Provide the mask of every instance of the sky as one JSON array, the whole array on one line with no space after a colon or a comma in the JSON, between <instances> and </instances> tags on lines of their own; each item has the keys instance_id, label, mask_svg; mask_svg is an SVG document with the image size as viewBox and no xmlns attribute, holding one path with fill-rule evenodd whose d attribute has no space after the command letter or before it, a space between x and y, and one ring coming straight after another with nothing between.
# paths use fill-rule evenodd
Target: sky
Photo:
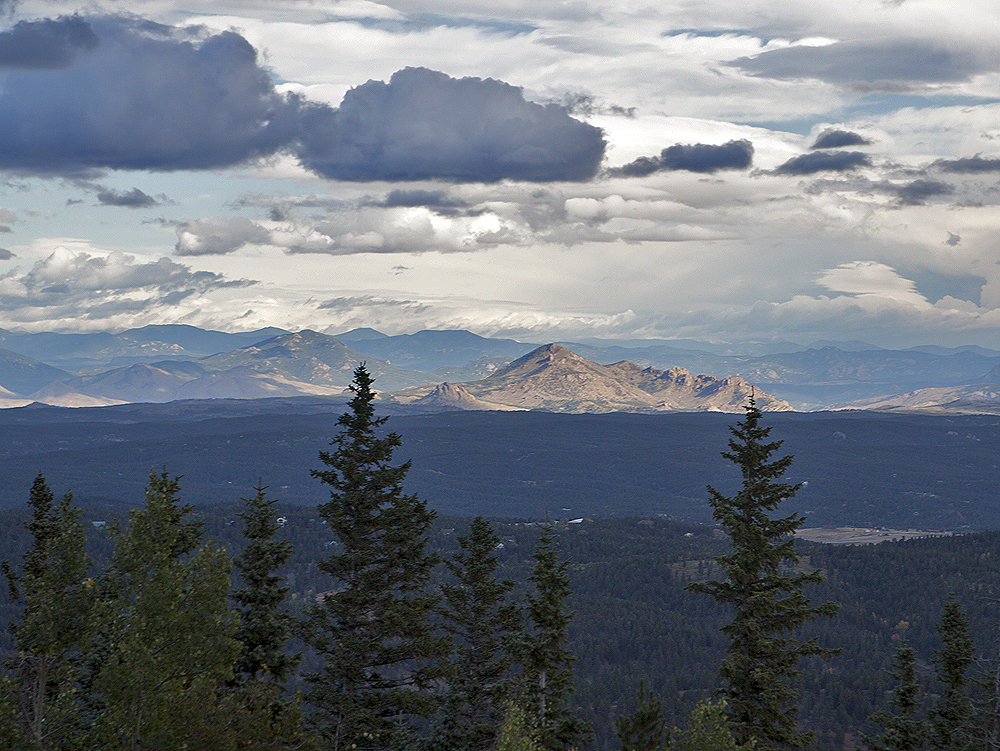
<instances>
[{"instance_id":1,"label":"sky","mask_svg":"<svg viewBox=\"0 0 1000 751\"><path fill-rule=\"evenodd\" d=\"M430 329L458 329L534 342L580 339L697 339L715 343L861 341L892 349L926 344L1000 346L1000 0L660 0L645 6L630 0L494 1L413 0L131 0L119 2L0 0L0 328L21 331L118 331L147 324L182 323L229 331L308 328L330 334L367 326L391 335Z\"/></svg>"}]
</instances>

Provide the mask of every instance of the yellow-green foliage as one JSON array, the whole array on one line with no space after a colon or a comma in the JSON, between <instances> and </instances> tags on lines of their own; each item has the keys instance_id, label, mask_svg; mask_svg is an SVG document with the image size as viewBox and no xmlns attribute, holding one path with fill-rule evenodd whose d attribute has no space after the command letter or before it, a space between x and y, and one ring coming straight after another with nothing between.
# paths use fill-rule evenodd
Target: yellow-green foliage
<instances>
[{"instance_id":1,"label":"yellow-green foliage","mask_svg":"<svg viewBox=\"0 0 1000 751\"><path fill-rule=\"evenodd\" d=\"M495 751L541 751L541 747L537 737L536 730L523 708L513 702L508 702L501 727L496 742Z\"/></svg>"},{"instance_id":2,"label":"yellow-green foliage","mask_svg":"<svg viewBox=\"0 0 1000 751\"><path fill-rule=\"evenodd\" d=\"M691 713L686 730L675 729L672 735L673 739L670 745L670 751L752 751L756 746L756 741L752 738L744 745L738 744L732 734L724 700L717 704L703 699Z\"/></svg>"}]
</instances>

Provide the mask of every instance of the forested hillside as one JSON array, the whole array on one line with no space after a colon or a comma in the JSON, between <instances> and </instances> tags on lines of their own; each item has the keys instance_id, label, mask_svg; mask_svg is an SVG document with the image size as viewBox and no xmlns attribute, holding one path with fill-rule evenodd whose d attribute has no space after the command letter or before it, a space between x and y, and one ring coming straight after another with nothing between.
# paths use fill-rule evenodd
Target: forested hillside
<instances>
[{"instance_id":1,"label":"forested hillside","mask_svg":"<svg viewBox=\"0 0 1000 751\"><path fill-rule=\"evenodd\" d=\"M584 746L615 751L634 734L689 723L688 735L674 735L669 748L679 749L738 748L779 749L802 742L818 749L853 749L862 733L875 737L897 720L884 710L899 698L896 676L911 680L910 711L941 721L943 639L942 612L949 597L962 634L973 635L958 661L962 675L989 677L998 667L995 601L1000 532L984 532L862 547L832 547L791 541L804 518L777 508L806 486L781 483L792 457L777 455L752 401L725 457L741 466L744 484L710 494L717 524L684 524L662 513L587 520L564 508L558 520L435 516L424 500L403 490L412 463L392 463L403 439L375 416L369 375L361 367L354 399L339 420L332 443L307 467L328 498L314 506L288 504L261 479L236 502L192 506L184 502L183 481L163 469L150 473L131 510L90 502L84 512L40 475L23 491L24 506L4 513L0 543L11 592L0 613L13 626L0 642L8 670L0 686L0 738L18 738L10 748L186 748L219 751L246 748L250 738L262 749L356 748L403 750L521 748L567 751ZM742 690L724 668L738 657L741 648L751 670L774 664L761 678L792 689L774 700ZM731 627L741 618L762 634L793 660L738 646ZM987 718L971 715L973 684L957 682L949 695L970 709L947 732L980 733ZM794 710L767 732L753 711ZM763 618L761 601L744 612L747 597L773 598L774 613ZM733 705L705 704L721 688ZM998 711L985 690L987 715ZM746 575L751 588L729 587ZM801 616L781 622L794 606Z\"/></svg>"},{"instance_id":2,"label":"forested hillside","mask_svg":"<svg viewBox=\"0 0 1000 751\"><path fill-rule=\"evenodd\" d=\"M725 550L726 543L713 535L711 526L685 526L655 516L589 520L579 525L557 524L558 554L571 561L570 648L577 657L575 709L595 726L595 749L618 749L613 719L634 710L640 680L662 701L668 721L679 726L697 702L717 685L717 668L726 644L719 630L727 613L707 599L684 591L684 584L717 575L713 557ZM799 545L804 564L822 568L828 581L807 591L815 601L834 600L842 605L838 618L810 627L826 645L844 648L844 655L828 662L806 663L800 683L802 721L824 733L818 748L841 748L842 739L856 733L876 707L885 706L893 682L888 673L900 635L905 634L918 653L921 679L932 688L933 652L941 646L934 627L949 591L955 592L970 619L978 655L995 661L998 617L997 562L1000 557L1000 531L868 546ZM313 508L280 504L276 512L287 520L277 537L295 544L291 560L280 570L289 585L292 610L329 588L331 582L314 564L328 553L331 537ZM514 595L522 596L539 528L510 520L492 521L505 547L498 551L500 574L520 583ZM206 538L214 538L234 557L245 545L237 518L241 504L197 506L192 517L204 522ZM19 561L31 539L22 524L30 518L25 508L0 513L1 559ZM113 547L105 529L92 528L91 519L110 520L117 510L88 509L83 519L88 527L88 546L96 570L106 566ZM430 549L449 556L457 550L456 536L464 533L469 519L441 516L430 530ZM17 608L5 600L0 607L0 620L6 624L16 617ZM9 656L12 645L8 634L3 635L3 652Z\"/></svg>"},{"instance_id":3,"label":"forested hillside","mask_svg":"<svg viewBox=\"0 0 1000 751\"><path fill-rule=\"evenodd\" d=\"M406 486L441 514L536 518L568 508L573 516L665 514L679 521L711 522L705 484L711 483L726 493L735 486L739 474L720 457L734 416L721 414L607 415L477 412L391 417L390 427L403 437L398 457L414 461ZM0 411L0 509L20 506L35 475L42 470L53 486L73 490L79 504L108 503L127 509L141 496L150 468L166 466L184 477L185 498L196 504L238 501L261 477L283 501L314 506L323 500L323 488L307 479L318 450L326 446L345 403L314 400L221 400L74 410L39 407ZM995 415L942 416L850 413L771 413L767 421L785 442L783 449L796 457L787 479L809 483L786 506L807 516L809 526L885 526L899 528L977 530L1000 528L1000 506L994 502L995 488L1000 486L1000 422Z\"/></svg>"}]
</instances>

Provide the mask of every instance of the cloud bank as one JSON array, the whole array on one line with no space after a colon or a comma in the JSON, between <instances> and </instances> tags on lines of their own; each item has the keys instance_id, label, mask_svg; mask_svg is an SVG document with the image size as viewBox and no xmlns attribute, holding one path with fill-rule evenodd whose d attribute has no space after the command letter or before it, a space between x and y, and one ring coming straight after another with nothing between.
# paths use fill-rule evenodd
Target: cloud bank
<instances>
[{"instance_id":1,"label":"cloud bank","mask_svg":"<svg viewBox=\"0 0 1000 751\"><path fill-rule=\"evenodd\" d=\"M370 81L349 91L338 110L318 106L306 110L300 158L304 166L328 178L348 181L444 179L459 182L494 182L505 179L530 181L587 180L596 173L604 154L605 142L600 129L571 118L564 106L527 103L520 89L497 80L473 78L455 79L425 68L407 68L394 74L388 82Z\"/></svg>"},{"instance_id":2,"label":"cloud bank","mask_svg":"<svg viewBox=\"0 0 1000 751\"><path fill-rule=\"evenodd\" d=\"M247 280L230 281L215 273L194 270L167 258L138 263L133 255L116 252L101 255L60 247L45 258L38 261L24 275L12 271L0 277L0 308L6 320L17 322L104 321L120 316L130 317L176 305L187 299L225 288L239 288L255 284Z\"/></svg>"},{"instance_id":3,"label":"cloud bank","mask_svg":"<svg viewBox=\"0 0 1000 751\"><path fill-rule=\"evenodd\" d=\"M801 155L789 159L774 170L775 174L792 175L806 175L824 171L836 171L840 172L853 170L858 168L871 166L871 159L862 152L840 152L819 151Z\"/></svg>"},{"instance_id":4,"label":"cloud bank","mask_svg":"<svg viewBox=\"0 0 1000 751\"><path fill-rule=\"evenodd\" d=\"M868 145L872 142L859 134L854 132L836 129L828 129L820 134L810 148L815 150L818 149L827 149L842 148L851 146Z\"/></svg>"},{"instance_id":5,"label":"cloud bank","mask_svg":"<svg viewBox=\"0 0 1000 751\"><path fill-rule=\"evenodd\" d=\"M201 27L174 28L132 17L73 17L22 22L0 35L0 168L26 175L90 176L107 169L166 171L212 169L242 164L281 153L292 153L308 169L328 179L350 181L435 179L458 182L587 180L597 173L606 145L601 130L571 117L565 106L527 102L519 88L494 79L456 78L423 68L408 68L393 75L389 82L370 81L349 91L339 109L277 91L269 74L260 66L256 51L242 35L231 31L212 33Z\"/></svg>"},{"instance_id":6,"label":"cloud bank","mask_svg":"<svg viewBox=\"0 0 1000 751\"><path fill-rule=\"evenodd\" d=\"M663 149L658 157L641 157L628 164L608 171L611 176L636 177L646 176L661 171L681 170L699 173L713 173L720 170L742 170L751 167L754 150L752 143L747 139L729 141L723 145L697 144L677 144Z\"/></svg>"},{"instance_id":7,"label":"cloud bank","mask_svg":"<svg viewBox=\"0 0 1000 751\"><path fill-rule=\"evenodd\" d=\"M754 76L792 80L812 78L835 84L848 84L876 90L899 90L930 83L964 82L974 75L992 69L991 54L978 54L970 49L958 50L934 40L922 39L868 39L838 42L822 46L798 45L767 51L753 57L742 57L728 63Z\"/></svg>"}]
</instances>

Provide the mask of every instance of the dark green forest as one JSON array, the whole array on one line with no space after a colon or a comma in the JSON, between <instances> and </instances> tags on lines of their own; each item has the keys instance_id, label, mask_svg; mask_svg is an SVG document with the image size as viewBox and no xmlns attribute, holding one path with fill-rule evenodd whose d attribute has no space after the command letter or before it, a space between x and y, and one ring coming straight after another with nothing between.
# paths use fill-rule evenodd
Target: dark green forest
<instances>
[{"instance_id":1,"label":"dark green forest","mask_svg":"<svg viewBox=\"0 0 1000 751\"><path fill-rule=\"evenodd\" d=\"M445 637L450 616L437 605L425 610L427 650L404 655L384 679L401 683L366 689L376 704L347 709L316 694L317 676L324 674L323 640L301 628L320 599L345 590L333 563L347 552L347 528L335 532L335 508L288 503L279 487L240 489L245 500L187 506L184 481L160 469L139 481L131 517L118 503L103 505L94 498L77 509L56 499L69 489L53 481L50 510L39 527L37 489L25 485L22 506L1 513L0 548L22 597L0 602L0 618L16 627L0 635L0 648L6 657L7 700L0 709L9 728L16 726L26 640L37 638L23 625L52 602L26 599L42 536L74 549L73 532L87 557L84 573L61 584L60 592L95 598L93 630L71 638L64 653L70 673L48 677L54 713L81 748L168 748L178 740L157 723L135 720L136 697L122 688L141 666L139 646L122 647L136 630L113 635L107 613L136 613L143 599L136 585L146 568L144 556L163 555L165 570L203 573L201 602L217 609L200 611L215 664L198 676L177 677L178 696L163 695L146 714L188 718L191 748L336 748L336 735L317 720L316 707L336 706L370 747L431 748L622 748L622 718L639 718L639 687L657 703L664 728L684 728L722 686L718 670L728 648L724 629L734 610L685 588L726 576L716 559L733 551L728 537L714 523L689 524L662 512L569 521L574 513L552 508L551 519L495 517L475 535L468 516L418 514L420 549L406 554L427 564L421 588L432 600L479 586L444 562L470 559L470 546L479 539L481 560L495 559L495 568L483 581L503 582L495 601L520 606L521 620L491 650L507 659L476 674ZM917 716L932 718L945 690L936 674L942 648L941 615L951 594L967 620L974 650L964 693L984 703L953 748L990 748L985 732L998 657L997 582L1000 532L981 532L868 546L831 546L794 542L797 563L782 565L782 575L818 570L824 579L803 589L813 603L838 603L837 616L808 622L793 635L841 652L829 659L806 657L795 680L798 729L815 732L810 749L862 748L861 737L891 739L883 723L868 721L880 709L897 718L898 660L902 645L913 648ZM249 568L230 569L255 542L248 534L254 517L258 525L257 545L269 545L282 619L274 630L287 661L273 655L250 666L239 660L238 612L249 618L236 593L248 586ZM540 669L517 636L530 609L566 584L564 602L554 595L553 606L564 622L563 655ZM457 675L491 675L485 696L518 696L518 703L484 708L493 736L449 735L449 708L468 701L469 684ZM561 716L525 688L570 667L571 689L553 697ZM739 484L738 470L712 458L713 475L704 478L728 494ZM324 470L316 458L299 469L299 482L327 489L307 472ZM170 551L159 538L138 535L143 527L174 530ZM75 748L51 737L37 745L7 745L12 748ZM668 735L670 748L693 747L681 730ZM414 496L395 494L393 481L382 509ZM728 437L723 427L709 452L718 457ZM416 462L397 478L409 493ZM394 707L385 723L364 724L386 707ZM527 629L541 642L543 611ZM403 730L393 725L404 711L414 718ZM215 591L229 592L229 601L219 608ZM411 680L418 663L427 679ZM327 417L327 439L338 431Z\"/></svg>"},{"instance_id":2,"label":"dark green forest","mask_svg":"<svg viewBox=\"0 0 1000 751\"><path fill-rule=\"evenodd\" d=\"M405 485L440 513L462 516L541 518L546 514L598 517L663 513L678 521L712 523L705 485L711 483L727 494L737 486L739 477L722 457L728 427L738 416L716 413L570 415L547 413L454 412L429 415L392 415L389 426L403 438L398 457L414 461ZM262 477L275 496L288 503L314 507L326 499L321 484L308 481L308 469L315 466L317 451L328 444L344 401L304 399L265 399L123 405L114 407L71 409L36 406L0 411L0 509L23 506L25 490L41 470L54 488L72 488L79 505L103 504L131 508L142 495L150 468L165 466L182 476L186 501L199 505L238 501ZM994 415L938 415L837 412L768 414L766 419L795 461L786 473L788 482L808 482L785 506L808 517L808 527L829 525L962 530L1000 529L1000 506L993 501L1000 482L1000 418Z\"/></svg>"}]
</instances>

